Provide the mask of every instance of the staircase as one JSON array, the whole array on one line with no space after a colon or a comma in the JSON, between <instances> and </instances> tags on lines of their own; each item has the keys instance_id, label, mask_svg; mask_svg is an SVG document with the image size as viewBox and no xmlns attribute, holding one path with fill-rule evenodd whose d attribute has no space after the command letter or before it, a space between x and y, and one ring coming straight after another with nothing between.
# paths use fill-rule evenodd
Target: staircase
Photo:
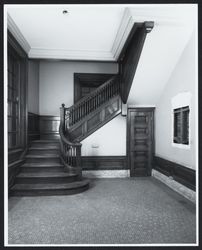
<instances>
[{"instance_id":1,"label":"staircase","mask_svg":"<svg viewBox=\"0 0 202 250\"><path fill-rule=\"evenodd\" d=\"M121 113L121 105L122 103L120 95L120 84L118 75L111 78L98 88L69 108L65 108L64 104L62 105L61 112L61 119L63 123L63 127L64 131L68 136L69 140L73 142L76 141L81 141L101 127L108 122Z\"/></svg>"},{"instance_id":2,"label":"staircase","mask_svg":"<svg viewBox=\"0 0 202 250\"><path fill-rule=\"evenodd\" d=\"M74 105L68 108L65 108L64 103L60 109L60 126L59 128L60 140L37 140L32 142L25 157L25 163L21 166L20 171L16 176L14 186L10 189L10 194L16 196L49 195L62 195L79 193L89 188L89 181L82 178L81 153L81 145L80 141L84 139L116 116L121 113L121 107L120 88L118 76L114 76L98 88L80 100Z\"/></svg>"},{"instance_id":3,"label":"staircase","mask_svg":"<svg viewBox=\"0 0 202 250\"><path fill-rule=\"evenodd\" d=\"M62 195L73 194L81 192L89 188L89 180L82 180L79 174L73 171L70 171L64 167L65 166L61 163L60 154L60 147L59 140L39 140L37 141L33 141L29 148L28 153L25 158L25 163L21 167L19 174L16 176L14 185L10 191L10 195L17 196L23 196L46 195Z\"/></svg>"}]
</instances>

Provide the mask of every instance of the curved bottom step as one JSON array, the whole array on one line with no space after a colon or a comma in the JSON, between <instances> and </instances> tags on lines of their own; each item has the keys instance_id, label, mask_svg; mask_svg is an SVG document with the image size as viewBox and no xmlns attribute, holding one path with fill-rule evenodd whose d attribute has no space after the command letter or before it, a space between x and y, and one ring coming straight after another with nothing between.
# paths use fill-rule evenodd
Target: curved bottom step
<instances>
[{"instance_id":1,"label":"curved bottom step","mask_svg":"<svg viewBox=\"0 0 202 250\"><path fill-rule=\"evenodd\" d=\"M80 180L82 181L77 181L70 183L64 183L56 184L58 183L50 184L15 184L11 189L10 196L39 196L68 195L79 193L84 191L88 189L89 187L89 180Z\"/></svg>"}]
</instances>

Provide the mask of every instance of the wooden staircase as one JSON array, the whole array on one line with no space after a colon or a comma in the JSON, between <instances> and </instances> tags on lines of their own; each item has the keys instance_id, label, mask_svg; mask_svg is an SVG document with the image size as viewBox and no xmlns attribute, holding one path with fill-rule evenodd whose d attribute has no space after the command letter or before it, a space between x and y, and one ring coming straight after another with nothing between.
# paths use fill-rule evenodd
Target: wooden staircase
<instances>
[{"instance_id":1,"label":"wooden staircase","mask_svg":"<svg viewBox=\"0 0 202 250\"><path fill-rule=\"evenodd\" d=\"M63 128L64 132L70 141L81 141L101 127L108 122L121 113L121 107L122 103L120 95L120 84L118 75L111 78L98 88L85 97L80 100L75 104L68 108L65 108L65 105L63 103L61 110L61 120L63 124Z\"/></svg>"},{"instance_id":2,"label":"wooden staircase","mask_svg":"<svg viewBox=\"0 0 202 250\"><path fill-rule=\"evenodd\" d=\"M23 196L46 195L60 195L73 194L81 192L89 188L89 180L82 180L79 174L75 172L68 169L65 169L64 164L61 163L60 154L60 147L59 140L39 140L37 141L33 141L29 148L28 153L25 158L25 163L22 165L19 173L16 177L14 186L10 189L10 194L16 196Z\"/></svg>"},{"instance_id":3,"label":"wooden staircase","mask_svg":"<svg viewBox=\"0 0 202 250\"><path fill-rule=\"evenodd\" d=\"M41 140L33 141L29 147L27 155L25 157L25 163L21 166L20 170L15 179L15 183L10 192L11 195L19 196L46 195L56 195L73 194L84 191L89 188L89 180L82 180L81 151L82 144L79 142L115 117L121 112L121 107L120 88L118 76L114 76L98 88L72 106L66 109L64 105L60 108L60 126L59 128L60 140Z\"/></svg>"}]
</instances>

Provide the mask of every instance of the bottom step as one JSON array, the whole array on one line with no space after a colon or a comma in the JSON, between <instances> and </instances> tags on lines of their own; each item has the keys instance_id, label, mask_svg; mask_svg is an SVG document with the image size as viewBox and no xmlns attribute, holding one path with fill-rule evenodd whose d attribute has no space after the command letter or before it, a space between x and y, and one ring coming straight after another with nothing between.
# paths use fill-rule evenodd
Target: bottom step
<instances>
[{"instance_id":1,"label":"bottom step","mask_svg":"<svg viewBox=\"0 0 202 250\"><path fill-rule=\"evenodd\" d=\"M15 184L11 189L10 195L13 196L38 196L57 195L69 195L79 193L84 191L88 189L89 187L89 180L84 180L80 181L76 181L71 183L49 184Z\"/></svg>"}]
</instances>

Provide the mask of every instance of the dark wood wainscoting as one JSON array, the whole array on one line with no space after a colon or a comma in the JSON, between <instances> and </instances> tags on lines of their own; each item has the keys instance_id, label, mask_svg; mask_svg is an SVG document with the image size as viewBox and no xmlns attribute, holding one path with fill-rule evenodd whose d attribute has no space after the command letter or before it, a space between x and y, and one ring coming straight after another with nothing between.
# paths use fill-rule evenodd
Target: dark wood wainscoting
<instances>
[{"instance_id":1,"label":"dark wood wainscoting","mask_svg":"<svg viewBox=\"0 0 202 250\"><path fill-rule=\"evenodd\" d=\"M18 173L20 169L20 167L24 162L24 160L18 160L8 165L8 190L11 190L9 189L13 186L15 178L15 177Z\"/></svg>"},{"instance_id":2,"label":"dark wood wainscoting","mask_svg":"<svg viewBox=\"0 0 202 250\"><path fill-rule=\"evenodd\" d=\"M154 157L153 168L156 170L167 176L170 176L176 181L193 190L197 189L196 188L196 175L195 170L191 169L188 168L184 166L171 161L166 160L162 158L156 156Z\"/></svg>"},{"instance_id":3,"label":"dark wood wainscoting","mask_svg":"<svg viewBox=\"0 0 202 250\"><path fill-rule=\"evenodd\" d=\"M53 116L43 115L45 116L40 116L39 122L40 126L40 139L59 139L59 131L60 117L58 116Z\"/></svg>"},{"instance_id":4,"label":"dark wood wainscoting","mask_svg":"<svg viewBox=\"0 0 202 250\"><path fill-rule=\"evenodd\" d=\"M36 114L29 112L28 115L28 141L29 143L34 140L39 140L40 138L40 129L39 124L40 116Z\"/></svg>"},{"instance_id":5,"label":"dark wood wainscoting","mask_svg":"<svg viewBox=\"0 0 202 250\"><path fill-rule=\"evenodd\" d=\"M123 170L128 169L128 167L126 163L126 156L82 156L82 169L85 170Z\"/></svg>"}]
</instances>

